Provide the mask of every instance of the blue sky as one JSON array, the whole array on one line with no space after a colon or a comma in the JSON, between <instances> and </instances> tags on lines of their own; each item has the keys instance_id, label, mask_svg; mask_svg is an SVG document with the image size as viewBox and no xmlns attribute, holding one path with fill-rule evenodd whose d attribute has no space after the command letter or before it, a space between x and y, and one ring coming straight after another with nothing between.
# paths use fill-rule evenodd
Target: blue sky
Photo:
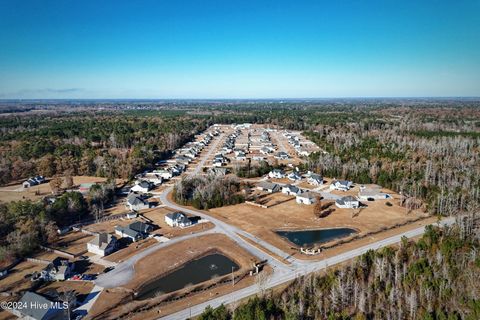
<instances>
[{"instance_id":1,"label":"blue sky","mask_svg":"<svg viewBox=\"0 0 480 320\"><path fill-rule=\"evenodd\" d=\"M271 98L334 97L480 96L480 1L408 1L281 1L239 1L222 0L172 1L40 0L34 1L0 0L0 98Z\"/></svg>"}]
</instances>

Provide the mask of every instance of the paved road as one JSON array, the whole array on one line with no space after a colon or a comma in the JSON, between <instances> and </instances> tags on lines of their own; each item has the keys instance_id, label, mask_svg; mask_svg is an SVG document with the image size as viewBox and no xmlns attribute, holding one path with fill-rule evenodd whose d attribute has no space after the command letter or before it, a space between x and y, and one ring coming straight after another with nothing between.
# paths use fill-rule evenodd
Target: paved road
<instances>
[{"instance_id":1,"label":"paved road","mask_svg":"<svg viewBox=\"0 0 480 320\"><path fill-rule=\"evenodd\" d=\"M205 164L213 153L217 150L218 144L222 141L225 134L221 133L218 137L214 138L214 139L213 143L208 146L208 150L207 154L205 154L197 164L193 171L188 175L192 176L200 173Z\"/></svg>"},{"instance_id":2,"label":"paved road","mask_svg":"<svg viewBox=\"0 0 480 320\"><path fill-rule=\"evenodd\" d=\"M160 249L182 241L188 240L197 236L207 234L218 232L218 227L213 227L215 228L200 232L177 237L165 242L157 243L138 253L126 260L118 264L115 269L107 273L99 275L95 281L95 284L104 288L113 288L127 284L133 277L134 273L134 265L141 259L151 254Z\"/></svg>"},{"instance_id":3,"label":"paved road","mask_svg":"<svg viewBox=\"0 0 480 320\"><path fill-rule=\"evenodd\" d=\"M271 288L294 279L299 276L324 269L329 266L352 259L368 251L391 245L400 241L403 236L410 237L421 235L424 231L424 226L376 242L320 261L312 261L298 260L272 245L236 227L210 216L203 212L178 206L168 200L168 196L174 187L169 187L159 195L161 202L171 208L204 218L215 224L214 228L203 232L179 237L164 243L159 243L152 246L121 263L112 271L97 278L96 285L100 287L109 288L120 286L128 283L134 274L134 266L137 261L162 248L178 242L188 240L203 234L214 233L223 233L248 252L262 260L267 260L274 271L267 283L266 288ZM161 319L183 319L200 314L209 305L216 307L222 304L228 304L260 292L258 286L253 285L231 293L191 307L167 316ZM222 140L223 133L210 146L208 151L199 162L191 175L198 174L212 153L216 151L218 143ZM258 248L263 248L288 261L288 264ZM443 220L442 224L450 224L454 222L453 218ZM258 247L245 240L242 236L256 243Z\"/></svg>"},{"instance_id":4,"label":"paved road","mask_svg":"<svg viewBox=\"0 0 480 320\"><path fill-rule=\"evenodd\" d=\"M421 227L387 238L351 251L346 252L331 258L328 258L321 261L306 263L299 265L293 270L288 273L275 271L269 279L265 288L272 288L286 282L294 279L299 276L304 275L321 270L333 265L352 259L361 255L370 250L374 250L397 243L405 236L409 238L423 234L425 227ZM254 295L259 292L259 287L255 285L250 286L225 295L166 316L161 318L166 320L183 319L198 315L208 306L217 307L223 304L229 304L244 298ZM455 222L454 218L449 218L441 222L450 225Z\"/></svg>"}]
</instances>

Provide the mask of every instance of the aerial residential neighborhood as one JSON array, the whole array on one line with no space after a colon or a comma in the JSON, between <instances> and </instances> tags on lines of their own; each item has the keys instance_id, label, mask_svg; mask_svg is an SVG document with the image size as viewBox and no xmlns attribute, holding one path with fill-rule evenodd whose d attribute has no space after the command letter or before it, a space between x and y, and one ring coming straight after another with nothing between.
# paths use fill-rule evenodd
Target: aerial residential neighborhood
<instances>
[{"instance_id":1,"label":"aerial residential neighborhood","mask_svg":"<svg viewBox=\"0 0 480 320\"><path fill-rule=\"evenodd\" d=\"M479 0L449 1L211 1L14 0L0 3L0 320L26 319L31 320L181 320L185 319L212 320L475 320L480 319L480 8Z\"/></svg>"}]
</instances>

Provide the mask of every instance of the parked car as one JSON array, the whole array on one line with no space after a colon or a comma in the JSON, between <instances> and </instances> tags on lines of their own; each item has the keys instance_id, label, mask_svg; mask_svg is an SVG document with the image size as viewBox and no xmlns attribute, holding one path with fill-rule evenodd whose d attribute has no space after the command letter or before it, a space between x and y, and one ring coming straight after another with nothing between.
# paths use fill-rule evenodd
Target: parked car
<instances>
[{"instance_id":1,"label":"parked car","mask_svg":"<svg viewBox=\"0 0 480 320\"><path fill-rule=\"evenodd\" d=\"M82 280L90 281L95 279L95 275L87 274L83 274L82 276Z\"/></svg>"},{"instance_id":2,"label":"parked car","mask_svg":"<svg viewBox=\"0 0 480 320\"><path fill-rule=\"evenodd\" d=\"M113 266L109 266L111 267L106 267L103 271L103 273L107 273L111 271L116 267Z\"/></svg>"}]
</instances>

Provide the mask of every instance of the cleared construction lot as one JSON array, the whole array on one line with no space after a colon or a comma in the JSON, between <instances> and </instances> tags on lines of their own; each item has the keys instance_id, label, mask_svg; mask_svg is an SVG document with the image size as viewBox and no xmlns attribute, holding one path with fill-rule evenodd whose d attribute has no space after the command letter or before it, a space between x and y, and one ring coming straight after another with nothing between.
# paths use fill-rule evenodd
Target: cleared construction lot
<instances>
[{"instance_id":1,"label":"cleared construction lot","mask_svg":"<svg viewBox=\"0 0 480 320\"><path fill-rule=\"evenodd\" d=\"M259 238L264 240L289 253L294 255L298 258L306 258L298 253L298 247L274 232L278 230L305 230L329 228L351 228L357 230L359 235L377 231L426 217L420 210L407 213L406 209L399 205L399 195L389 191L393 198L386 200L365 201L361 202L368 207L355 211L351 209L344 209L336 207L332 200L323 200L321 204L332 203L331 208L336 209L326 217L318 218L314 213L314 205L304 205L295 203L295 197L279 193L265 195L262 201L269 206L265 208L250 205L246 203L208 210L211 215L233 225L237 226ZM331 193L343 196L353 194L359 190L355 188L347 192L334 191ZM379 238L383 234L376 234L375 239ZM331 245L334 241L322 245Z\"/></svg>"}]
</instances>

